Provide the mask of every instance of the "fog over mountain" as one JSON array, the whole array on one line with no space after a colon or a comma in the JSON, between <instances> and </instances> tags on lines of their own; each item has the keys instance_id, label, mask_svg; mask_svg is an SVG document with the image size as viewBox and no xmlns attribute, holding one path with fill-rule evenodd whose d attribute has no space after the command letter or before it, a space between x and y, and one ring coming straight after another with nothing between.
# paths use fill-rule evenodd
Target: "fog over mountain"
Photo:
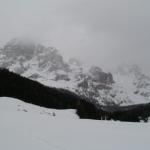
<instances>
[{"instance_id":1,"label":"fog over mountain","mask_svg":"<svg viewBox=\"0 0 150 150\"><path fill-rule=\"evenodd\" d=\"M47 0L9 0L0 0L0 19L1 24L0 29L0 46L3 46L6 42L15 37L27 37L44 44L58 48L63 55L67 58L75 56L87 64L95 64L103 68L110 69L122 63L137 64L141 66L145 70L149 73L149 62L150 50L149 52L150 44L149 40L150 38L150 8L149 10L150 2L146 0L82 0L57 0L53 1Z\"/></svg>"},{"instance_id":2,"label":"fog over mountain","mask_svg":"<svg viewBox=\"0 0 150 150\"><path fill-rule=\"evenodd\" d=\"M149 132L150 126L150 33L150 0L0 0L0 150L143 150L150 150L150 136Z\"/></svg>"},{"instance_id":3,"label":"fog over mountain","mask_svg":"<svg viewBox=\"0 0 150 150\"><path fill-rule=\"evenodd\" d=\"M20 75L39 82L47 86L61 88L69 90L83 97L87 98L91 101L103 105L112 106L136 104L142 103L146 103L150 102L150 76L146 75L139 66L135 65L122 65L117 69L111 73L103 71L103 69L98 66L87 66L81 63L77 59L73 59L73 58L68 61L62 56L56 48L52 47L47 47L40 44L36 44L32 41L25 39L21 39L15 38L6 43L4 47L0 51L0 68L5 68Z\"/></svg>"}]
</instances>

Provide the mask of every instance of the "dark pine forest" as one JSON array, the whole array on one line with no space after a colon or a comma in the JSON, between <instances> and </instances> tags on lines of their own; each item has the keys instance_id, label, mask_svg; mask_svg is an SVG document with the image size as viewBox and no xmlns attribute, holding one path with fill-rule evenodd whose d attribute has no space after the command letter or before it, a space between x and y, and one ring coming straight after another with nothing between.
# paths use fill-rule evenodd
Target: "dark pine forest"
<instances>
[{"instance_id":1,"label":"dark pine forest","mask_svg":"<svg viewBox=\"0 0 150 150\"><path fill-rule=\"evenodd\" d=\"M41 84L36 81L31 80L9 71L10 70L4 69L0 69L0 97L11 97L19 99L25 102L49 108L62 109L76 109L76 111L77 115L81 118L89 119L106 120L113 120L128 121L132 122L147 121L149 116L150 116L150 104L142 104L123 107L113 107L101 106L93 102L93 104L91 101L84 97L84 98L79 96L74 93L64 89L60 89L46 86Z\"/></svg>"}]
</instances>

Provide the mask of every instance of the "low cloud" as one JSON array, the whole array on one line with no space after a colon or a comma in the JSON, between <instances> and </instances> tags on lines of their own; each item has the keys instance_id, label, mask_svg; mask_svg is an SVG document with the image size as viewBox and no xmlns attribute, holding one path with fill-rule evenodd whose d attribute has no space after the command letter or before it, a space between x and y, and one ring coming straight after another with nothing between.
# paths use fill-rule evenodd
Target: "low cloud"
<instances>
[{"instance_id":1,"label":"low cloud","mask_svg":"<svg viewBox=\"0 0 150 150\"><path fill-rule=\"evenodd\" d=\"M15 0L11 1L7 0L0 0L0 17L1 21L0 32L0 42L1 46L10 39L16 37L24 36L32 38L44 44L58 48L65 57L76 57L88 64L95 64L103 67L107 69L110 69L120 64L125 63L137 64L141 66L146 70L149 70L150 42L150 8L149 10L150 2L146 0L99 0L54 0L56 1L42 0Z\"/></svg>"}]
</instances>

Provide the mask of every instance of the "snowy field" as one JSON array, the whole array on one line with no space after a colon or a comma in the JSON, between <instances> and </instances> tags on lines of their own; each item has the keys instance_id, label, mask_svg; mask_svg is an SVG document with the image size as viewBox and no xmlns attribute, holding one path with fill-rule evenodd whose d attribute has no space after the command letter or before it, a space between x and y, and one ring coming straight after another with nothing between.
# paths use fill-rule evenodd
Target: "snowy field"
<instances>
[{"instance_id":1,"label":"snowy field","mask_svg":"<svg viewBox=\"0 0 150 150\"><path fill-rule=\"evenodd\" d=\"M75 110L60 110L48 109L25 103L21 101L15 99L9 98L0 98L0 150L150 150L150 123L127 123L108 121L84 120L79 119L75 114Z\"/></svg>"}]
</instances>

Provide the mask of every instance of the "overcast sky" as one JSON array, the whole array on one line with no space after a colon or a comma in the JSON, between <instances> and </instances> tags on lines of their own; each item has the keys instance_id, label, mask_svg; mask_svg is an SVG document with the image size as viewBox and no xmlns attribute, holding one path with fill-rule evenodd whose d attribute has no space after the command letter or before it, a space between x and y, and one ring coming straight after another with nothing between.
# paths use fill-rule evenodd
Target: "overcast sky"
<instances>
[{"instance_id":1,"label":"overcast sky","mask_svg":"<svg viewBox=\"0 0 150 150\"><path fill-rule=\"evenodd\" d=\"M53 46L59 49L62 54L66 57L76 57L89 64L96 64L105 68L111 68L119 64L128 63L139 64L144 68L149 69L150 59L150 0L0 0L0 45L2 46L11 39L17 37L28 37L50 46Z\"/></svg>"}]
</instances>

